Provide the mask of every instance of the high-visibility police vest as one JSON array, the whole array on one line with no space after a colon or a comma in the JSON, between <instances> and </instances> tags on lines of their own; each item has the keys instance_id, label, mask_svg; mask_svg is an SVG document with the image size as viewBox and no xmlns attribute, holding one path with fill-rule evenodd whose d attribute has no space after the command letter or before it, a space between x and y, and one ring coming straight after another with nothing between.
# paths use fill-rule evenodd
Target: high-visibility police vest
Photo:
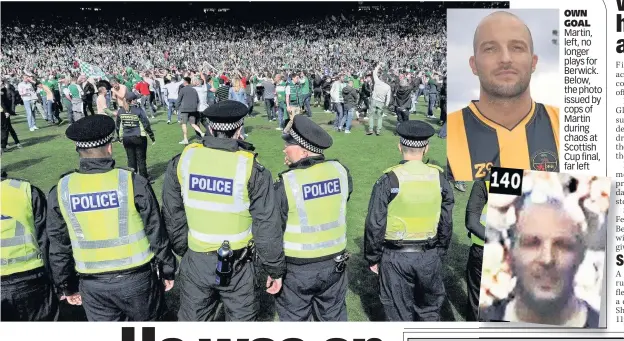
<instances>
[{"instance_id":1,"label":"high-visibility police vest","mask_svg":"<svg viewBox=\"0 0 624 341\"><path fill-rule=\"evenodd\" d=\"M231 249L236 250L244 248L252 238L252 218L249 211L250 201L247 187L253 167L255 155L247 151L230 152L211 148L206 148L201 144L194 143L186 147L180 157L177 172L178 178L181 188L188 226L188 247L195 252L209 252L216 251L225 240L229 241Z\"/></svg>"},{"instance_id":2,"label":"high-visibility police vest","mask_svg":"<svg viewBox=\"0 0 624 341\"><path fill-rule=\"evenodd\" d=\"M124 169L113 169L105 173L91 174L72 173L62 177L57 186L59 205L63 217L68 227L77 273L99 273L123 270L135 268L148 263L154 256L144 230L144 225L140 215L135 206L131 172Z\"/></svg>"},{"instance_id":3,"label":"high-visibility police vest","mask_svg":"<svg viewBox=\"0 0 624 341\"><path fill-rule=\"evenodd\" d=\"M401 240L406 241L423 241L436 236L440 216L442 199L440 181L440 175L442 169L434 165L425 164L420 161L409 161L409 162L395 166L385 171L386 173L392 171L397 177L399 184L399 191L397 195L388 206L387 225L385 239L393 241Z\"/></svg>"},{"instance_id":4,"label":"high-visibility police vest","mask_svg":"<svg viewBox=\"0 0 624 341\"><path fill-rule=\"evenodd\" d=\"M1 256L0 263L0 276L4 276L27 271L42 267L44 265L40 255L41 254L36 240L36 236L32 204L31 189L30 183L13 179L4 179L1 184L1 196L2 200L1 211L1 228L0 251Z\"/></svg>"},{"instance_id":5,"label":"high-visibility police vest","mask_svg":"<svg viewBox=\"0 0 624 341\"><path fill-rule=\"evenodd\" d=\"M484 226L486 226L487 219L487 201L482 211L482 213L480 217L480 223ZM473 243L480 246L484 246L485 242L473 233L471 233L471 239ZM490 185L489 181L485 181L486 187L486 191L489 192L489 185Z\"/></svg>"},{"instance_id":6,"label":"high-visibility police vest","mask_svg":"<svg viewBox=\"0 0 624 341\"><path fill-rule=\"evenodd\" d=\"M287 257L302 258L316 258L334 254L343 251L346 247L346 209L348 194L348 181L346 169L337 161L328 161L303 169L293 169L282 174L289 209L286 230L284 236L284 252Z\"/></svg>"},{"instance_id":7,"label":"high-visibility police vest","mask_svg":"<svg viewBox=\"0 0 624 341\"><path fill-rule=\"evenodd\" d=\"M147 136L146 132L140 117L140 113L142 109L135 105L129 107L129 112L126 111L125 108L121 107L118 112L121 124L121 128L119 131L119 137L122 138L125 136L128 137L132 137L139 136L143 137Z\"/></svg>"}]
</instances>

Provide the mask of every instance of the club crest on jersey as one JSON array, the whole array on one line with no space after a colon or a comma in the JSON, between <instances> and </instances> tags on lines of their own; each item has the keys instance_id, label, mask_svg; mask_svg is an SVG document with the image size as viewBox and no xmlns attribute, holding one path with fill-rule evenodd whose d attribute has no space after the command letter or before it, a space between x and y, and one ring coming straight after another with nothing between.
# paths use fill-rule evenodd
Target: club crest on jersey
<instances>
[{"instance_id":1,"label":"club crest on jersey","mask_svg":"<svg viewBox=\"0 0 624 341\"><path fill-rule=\"evenodd\" d=\"M341 193L340 182L338 178L314 183L304 184L302 187L304 200L309 200L327 196L335 195Z\"/></svg>"},{"instance_id":2,"label":"club crest on jersey","mask_svg":"<svg viewBox=\"0 0 624 341\"><path fill-rule=\"evenodd\" d=\"M194 174L190 174L189 190L192 191L207 193L222 195L233 196L233 179L228 179Z\"/></svg>"},{"instance_id":3,"label":"club crest on jersey","mask_svg":"<svg viewBox=\"0 0 624 341\"><path fill-rule=\"evenodd\" d=\"M531 161L531 165L533 170L550 172L554 172L558 171L558 160L554 153L550 152L551 151L542 150L533 155Z\"/></svg>"},{"instance_id":4,"label":"club crest on jersey","mask_svg":"<svg viewBox=\"0 0 624 341\"><path fill-rule=\"evenodd\" d=\"M99 192L89 193L70 195L70 199L71 211L75 213L109 209L119 208L119 195L117 191L107 191L105 192Z\"/></svg>"}]
</instances>

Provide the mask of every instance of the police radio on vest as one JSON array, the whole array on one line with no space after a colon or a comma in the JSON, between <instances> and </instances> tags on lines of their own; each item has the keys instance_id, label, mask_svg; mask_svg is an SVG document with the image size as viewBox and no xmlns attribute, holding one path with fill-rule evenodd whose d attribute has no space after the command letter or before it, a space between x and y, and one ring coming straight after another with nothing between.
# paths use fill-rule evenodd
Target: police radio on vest
<instances>
[{"instance_id":1,"label":"police radio on vest","mask_svg":"<svg viewBox=\"0 0 624 341\"><path fill-rule=\"evenodd\" d=\"M117 191L109 191L105 192L99 192L82 194L70 195L71 212L81 212L99 210L115 208L119 208L119 200Z\"/></svg>"},{"instance_id":2,"label":"police radio on vest","mask_svg":"<svg viewBox=\"0 0 624 341\"><path fill-rule=\"evenodd\" d=\"M233 179L220 178L216 177L206 176L195 174L190 174L190 182L189 189L192 191L231 196L233 193Z\"/></svg>"},{"instance_id":3,"label":"police radio on vest","mask_svg":"<svg viewBox=\"0 0 624 341\"><path fill-rule=\"evenodd\" d=\"M304 200L308 200L337 194L341 193L340 182L338 178L329 180L315 183L305 184L302 186L303 192Z\"/></svg>"}]
</instances>

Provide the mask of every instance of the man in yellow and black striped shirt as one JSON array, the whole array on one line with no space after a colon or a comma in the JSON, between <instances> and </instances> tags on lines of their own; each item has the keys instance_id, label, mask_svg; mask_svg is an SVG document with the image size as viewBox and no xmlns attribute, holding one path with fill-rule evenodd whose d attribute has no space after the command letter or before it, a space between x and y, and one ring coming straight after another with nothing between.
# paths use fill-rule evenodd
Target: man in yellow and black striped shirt
<instances>
[{"instance_id":1,"label":"man in yellow and black striped shirt","mask_svg":"<svg viewBox=\"0 0 624 341\"><path fill-rule=\"evenodd\" d=\"M491 14L482 20L474 33L474 56L470 57L470 65L473 72L480 79L480 97L478 101L473 101L464 109L451 113L448 118L447 151L449 177L457 181L468 181L480 179L489 179L490 168L495 166L555 172L559 171L558 153L559 143L559 113L558 108L534 102L530 94L529 86L532 74L535 70L538 58L534 53L531 33L526 25L516 16L507 12L500 11Z\"/></svg>"}]
</instances>

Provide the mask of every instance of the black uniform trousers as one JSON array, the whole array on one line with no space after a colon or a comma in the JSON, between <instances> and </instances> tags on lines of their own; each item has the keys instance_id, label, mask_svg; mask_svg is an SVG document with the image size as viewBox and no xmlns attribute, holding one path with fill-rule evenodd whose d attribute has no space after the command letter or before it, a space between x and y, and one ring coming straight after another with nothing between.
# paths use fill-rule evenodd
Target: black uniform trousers
<instances>
[{"instance_id":1,"label":"black uniform trousers","mask_svg":"<svg viewBox=\"0 0 624 341\"><path fill-rule=\"evenodd\" d=\"M178 321L211 321L215 319L216 311L219 300L222 300L227 321L256 321L259 309L259 304L255 298L254 267L253 262L249 262L243 265L240 270L232 275L229 285L225 286L216 286L216 272L217 256L215 252L207 253L201 253L188 250L181 260L178 279L180 294L180 305L178 315Z\"/></svg>"},{"instance_id":2,"label":"black uniform trousers","mask_svg":"<svg viewBox=\"0 0 624 341\"><path fill-rule=\"evenodd\" d=\"M479 304L480 288L482 271L483 253L484 247L474 244L473 243L469 250L469 254L467 263L466 272L467 291L468 301L466 316L466 321L478 321Z\"/></svg>"},{"instance_id":3,"label":"black uniform trousers","mask_svg":"<svg viewBox=\"0 0 624 341\"><path fill-rule=\"evenodd\" d=\"M141 136L131 136L125 137L124 135L123 140L123 145L126 151L127 155L128 163L128 167L133 169L139 173L139 174L147 179L148 175L146 161L147 141L147 137Z\"/></svg>"},{"instance_id":4,"label":"black uniform trousers","mask_svg":"<svg viewBox=\"0 0 624 341\"><path fill-rule=\"evenodd\" d=\"M81 275L79 289L88 321L157 321L163 317L165 308L164 295L164 287L151 266L151 264L137 268L137 272L102 274L91 276Z\"/></svg>"},{"instance_id":5,"label":"black uniform trousers","mask_svg":"<svg viewBox=\"0 0 624 341\"><path fill-rule=\"evenodd\" d=\"M335 271L336 264L333 259L324 261L300 265L287 263L287 272L283 279L282 289L276 297L276 307L280 321L309 321L314 315L318 321L347 321L346 297L347 289L347 275L345 271L339 273Z\"/></svg>"},{"instance_id":6,"label":"black uniform trousers","mask_svg":"<svg viewBox=\"0 0 624 341\"><path fill-rule=\"evenodd\" d=\"M392 250L385 248L378 267L380 291L380 300L384 308L387 320L392 321L440 321L440 311L445 299L445 290L444 286L441 260L436 248L418 252L399 252L399 250Z\"/></svg>"},{"instance_id":7,"label":"black uniform trousers","mask_svg":"<svg viewBox=\"0 0 624 341\"><path fill-rule=\"evenodd\" d=\"M0 312L2 321L56 321L58 318L58 299L54 293L52 284L43 271L41 269L28 271L24 273L3 276L0 284L1 292L1 305Z\"/></svg>"}]
</instances>

